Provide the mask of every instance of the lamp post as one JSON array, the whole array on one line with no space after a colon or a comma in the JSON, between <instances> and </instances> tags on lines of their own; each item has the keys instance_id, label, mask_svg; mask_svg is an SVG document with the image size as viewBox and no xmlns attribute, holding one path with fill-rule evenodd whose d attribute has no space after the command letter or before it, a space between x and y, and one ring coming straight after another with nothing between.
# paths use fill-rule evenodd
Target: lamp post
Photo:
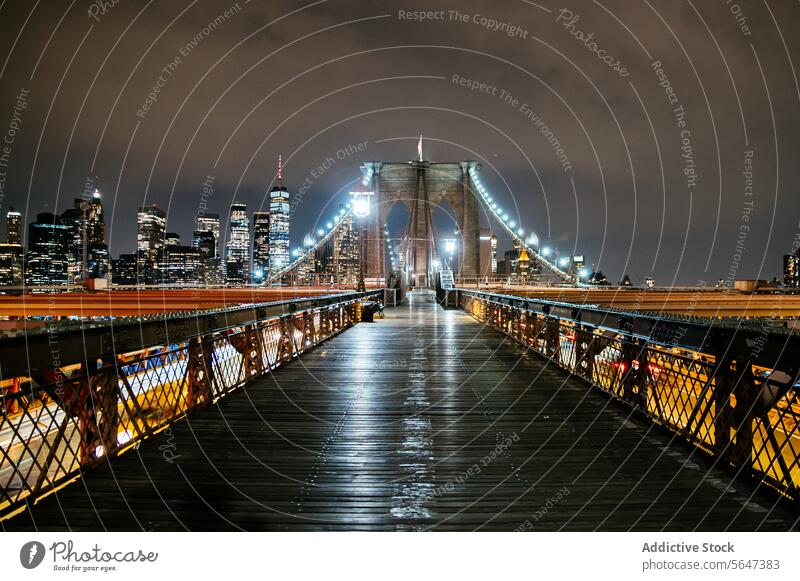
<instances>
[{"instance_id":1,"label":"lamp post","mask_svg":"<svg viewBox=\"0 0 800 581\"><path fill-rule=\"evenodd\" d=\"M357 190L349 193L353 198L352 205L353 213L359 221L359 277L357 287L357 292L365 292L364 253L365 248L364 241L364 222L370 211L370 197L374 193L371 191L365 191Z\"/></svg>"}]
</instances>

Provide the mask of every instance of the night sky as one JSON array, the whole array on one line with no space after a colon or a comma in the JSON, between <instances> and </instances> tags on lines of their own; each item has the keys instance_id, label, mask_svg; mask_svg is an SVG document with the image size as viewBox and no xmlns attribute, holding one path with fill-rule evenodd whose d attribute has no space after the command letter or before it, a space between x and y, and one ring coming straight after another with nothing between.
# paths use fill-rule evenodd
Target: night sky
<instances>
[{"instance_id":1,"label":"night sky","mask_svg":"<svg viewBox=\"0 0 800 581\"><path fill-rule=\"evenodd\" d=\"M277 156L283 154L286 186L296 193L292 227L293 244L330 217L365 160L399 161L415 158L418 135L424 133L424 158L436 161L480 160L483 180L515 219L566 254L583 254L615 283L626 272L637 282L651 273L659 284L714 284L718 278L770 278L779 274L781 260L800 236L800 91L795 67L800 66L800 2L656 0L541 2L518 0L436 2L296 1L72 1L0 1L0 133L5 142L0 153L0 213L14 205L29 222L41 211L63 211L83 190L87 174L101 176L112 256L135 248L136 207L154 202L168 211L168 230L180 232L188 244L198 210L224 215L234 198L258 210L275 179Z\"/></svg>"}]
</instances>

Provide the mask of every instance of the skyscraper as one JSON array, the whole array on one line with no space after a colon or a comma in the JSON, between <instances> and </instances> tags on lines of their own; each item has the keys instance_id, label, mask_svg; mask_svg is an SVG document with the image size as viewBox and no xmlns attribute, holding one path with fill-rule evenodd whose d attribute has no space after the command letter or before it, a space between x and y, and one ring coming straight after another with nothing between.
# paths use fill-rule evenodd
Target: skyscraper
<instances>
[{"instance_id":1,"label":"skyscraper","mask_svg":"<svg viewBox=\"0 0 800 581\"><path fill-rule=\"evenodd\" d=\"M138 213L137 226L138 276L139 284L155 284L158 278L157 273L158 265L162 258L165 238L166 218L166 213L154 204L149 207L140 207Z\"/></svg>"},{"instance_id":2,"label":"skyscraper","mask_svg":"<svg viewBox=\"0 0 800 581\"><path fill-rule=\"evenodd\" d=\"M88 245L102 245L106 244L106 231L104 219L104 212L101 193L96 186L92 193L90 200L82 202L81 208L84 212L84 218L86 226L86 240Z\"/></svg>"},{"instance_id":3,"label":"skyscraper","mask_svg":"<svg viewBox=\"0 0 800 581\"><path fill-rule=\"evenodd\" d=\"M199 252L200 269L199 282L205 285L214 286L221 285L223 281L221 260L217 255L217 239L213 231L209 229L204 231L196 230L193 233L192 247Z\"/></svg>"},{"instance_id":4,"label":"skyscraper","mask_svg":"<svg viewBox=\"0 0 800 581\"><path fill-rule=\"evenodd\" d=\"M230 208L229 231L228 241L226 247L226 275L227 283L231 285L244 284L248 283L250 279L250 231L246 203L234 202Z\"/></svg>"},{"instance_id":5,"label":"skyscraper","mask_svg":"<svg viewBox=\"0 0 800 581\"><path fill-rule=\"evenodd\" d=\"M196 231L201 232L211 232L214 237L214 250L213 257L219 257L220 219L219 214L203 213L197 217L196 224Z\"/></svg>"},{"instance_id":6,"label":"skyscraper","mask_svg":"<svg viewBox=\"0 0 800 581\"><path fill-rule=\"evenodd\" d=\"M22 275L22 263L23 261L21 244L0 244L0 287L5 286L20 286L23 284Z\"/></svg>"},{"instance_id":7,"label":"skyscraper","mask_svg":"<svg viewBox=\"0 0 800 581\"><path fill-rule=\"evenodd\" d=\"M76 199L73 207L66 210L59 216L59 221L68 228L67 236L69 245L68 254L68 277L71 284L81 284L83 280L84 239L83 216L80 206L81 199Z\"/></svg>"},{"instance_id":8,"label":"skyscraper","mask_svg":"<svg viewBox=\"0 0 800 581\"><path fill-rule=\"evenodd\" d=\"M73 207L68 209L61 214L61 221L70 228L69 236L71 240L69 273L71 280L78 285L86 279L105 278L108 274L109 268L108 249L106 242L106 234L102 198L95 178L87 181L88 187L83 198L74 198Z\"/></svg>"},{"instance_id":9,"label":"skyscraper","mask_svg":"<svg viewBox=\"0 0 800 581\"><path fill-rule=\"evenodd\" d=\"M192 246L200 252L200 257L204 259L214 258L216 254L216 240L212 231L205 231L195 230L193 233L193 237Z\"/></svg>"},{"instance_id":10,"label":"skyscraper","mask_svg":"<svg viewBox=\"0 0 800 581\"><path fill-rule=\"evenodd\" d=\"M793 253L784 255L783 260L783 272L784 286L790 288L796 288L800 287L800 248Z\"/></svg>"},{"instance_id":11,"label":"skyscraper","mask_svg":"<svg viewBox=\"0 0 800 581\"><path fill-rule=\"evenodd\" d=\"M256 211L253 215L253 268L254 282L260 283L267 277L269 269L270 249L269 241L270 225L270 213L263 211Z\"/></svg>"},{"instance_id":12,"label":"skyscraper","mask_svg":"<svg viewBox=\"0 0 800 581\"><path fill-rule=\"evenodd\" d=\"M290 225L290 217L289 194L287 188L283 185L282 174L282 159L279 155L277 183L270 192L269 254L269 270L272 275L290 263L289 247Z\"/></svg>"},{"instance_id":13,"label":"skyscraper","mask_svg":"<svg viewBox=\"0 0 800 581\"><path fill-rule=\"evenodd\" d=\"M25 264L25 275L27 284L31 286L55 286L69 284L70 242L70 227L64 224L59 217L50 213L39 213L36 221L29 224L28 249Z\"/></svg>"},{"instance_id":14,"label":"skyscraper","mask_svg":"<svg viewBox=\"0 0 800 581\"><path fill-rule=\"evenodd\" d=\"M491 274L498 274L497 248L497 238L495 235L491 235L490 242L491 269Z\"/></svg>"},{"instance_id":15,"label":"skyscraper","mask_svg":"<svg viewBox=\"0 0 800 581\"><path fill-rule=\"evenodd\" d=\"M356 284L359 274L359 234L353 222L352 214L347 214L344 207L340 205L339 209L338 220L343 222L334 234L333 239L333 250L334 272L337 281L341 284Z\"/></svg>"},{"instance_id":16,"label":"skyscraper","mask_svg":"<svg viewBox=\"0 0 800 581\"><path fill-rule=\"evenodd\" d=\"M6 215L6 243L20 245L22 244L22 218L20 213L16 211L12 206Z\"/></svg>"}]
</instances>

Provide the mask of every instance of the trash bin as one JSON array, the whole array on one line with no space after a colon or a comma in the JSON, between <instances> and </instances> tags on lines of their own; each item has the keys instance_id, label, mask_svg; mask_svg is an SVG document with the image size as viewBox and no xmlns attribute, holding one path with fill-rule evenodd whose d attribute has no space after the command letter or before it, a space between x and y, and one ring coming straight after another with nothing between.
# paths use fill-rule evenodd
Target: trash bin
<instances>
[{"instance_id":1,"label":"trash bin","mask_svg":"<svg viewBox=\"0 0 800 581\"><path fill-rule=\"evenodd\" d=\"M361 322L374 322L374 315L377 308L377 303L370 301L361 303Z\"/></svg>"}]
</instances>

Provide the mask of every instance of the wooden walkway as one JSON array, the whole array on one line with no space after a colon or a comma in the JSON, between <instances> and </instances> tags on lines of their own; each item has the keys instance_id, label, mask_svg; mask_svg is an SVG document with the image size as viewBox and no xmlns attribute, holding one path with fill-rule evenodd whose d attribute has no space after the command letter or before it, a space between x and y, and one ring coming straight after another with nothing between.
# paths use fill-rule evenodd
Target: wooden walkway
<instances>
[{"instance_id":1,"label":"wooden walkway","mask_svg":"<svg viewBox=\"0 0 800 581\"><path fill-rule=\"evenodd\" d=\"M74 530L596 530L786 530L794 527L800 513L713 465L712 461L630 414L629 410L459 312L441 310L429 295L387 312L387 318L372 324L359 324L285 367L187 419L49 497L1 526L7 529Z\"/></svg>"}]
</instances>

